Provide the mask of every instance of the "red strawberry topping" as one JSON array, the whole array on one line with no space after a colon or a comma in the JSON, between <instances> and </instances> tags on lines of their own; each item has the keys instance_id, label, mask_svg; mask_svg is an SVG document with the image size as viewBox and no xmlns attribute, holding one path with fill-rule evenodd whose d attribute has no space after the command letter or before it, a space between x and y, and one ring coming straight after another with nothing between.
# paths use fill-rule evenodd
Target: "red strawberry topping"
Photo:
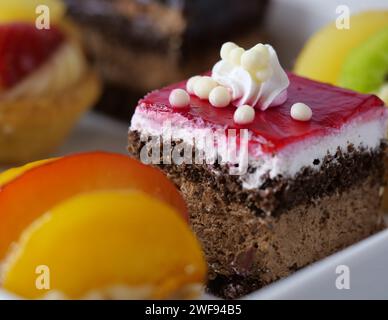
<instances>
[{"instance_id":1,"label":"red strawberry topping","mask_svg":"<svg viewBox=\"0 0 388 320\"><path fill-rule=\"evenodd\" d=\"M256 115L253 122L243 126L251 131L252 135L251 145L257 144L258 137L263 140L262 147L263 152L273 153L288 145L306 138L319 137L339 128L346 123L363 114L365 120L375 117L384 117L387 112L383 102L377 97L373 95L366 95L314 81L289 73L290 85L288 89L288 100L280 106L268 108L266 111L256 110ZM201 119L211 127L212 123L227 128L242 128L235 124L232 118L236 109L233 105L223 108L215 108L206 100L202 100L195 96L191 96L190 107L178 110L170 106L169 97L172 89L185 88L187 82L184 81L150 93L138 103L142 108L146 108L163 113L171 113L178 112L188 119ZM307 122L294 121L290 115L291 106L298 102L306 103L313 111L313 118Z\"/></svg>"},{"instance_id":2,"label":"red strawberry topping","mask_svg":"<svg viewBox=\"0 0 388 320\"><path fill-rule=\"evenodd\" d=\"M21 23L11 23L13 24L0 25L0 87L7 88L12 87L25 77L42 65L57 49L63 42L65 37L61 30L53 26L47 30L39 30L33 24Z\"/></svg>"}]
</instances>

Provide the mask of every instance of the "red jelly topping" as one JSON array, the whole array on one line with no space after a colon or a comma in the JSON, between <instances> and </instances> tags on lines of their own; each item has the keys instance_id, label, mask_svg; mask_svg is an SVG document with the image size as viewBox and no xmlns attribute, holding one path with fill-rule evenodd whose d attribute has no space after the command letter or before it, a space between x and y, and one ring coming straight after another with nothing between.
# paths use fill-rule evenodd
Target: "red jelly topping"
<instances>
[{"instance_id":1,"label":"red jelly topping","mask_svg":"<svg viewBox=\"0 0 388 320\"><path fill-rule=\"evenodd\" d=\"M146 108L150 108L159 112L178 112L190 119L201 117L206 123L221 125L230 128L247 128L256 135L263 137L268 141L260 145L263 151L268 153L275 152L292 143L308 138L323 136L333 130L341 127L346 123L360 115L370 118L383 117L385 113L384 103L376 96L362 94L311 80L289 73L290 85L288 89L288 99L284 104L262 111L257 109L254 121L250 125L240 126L234 123L233 115L236 108L232 106L224 108L215 108L206 100L202 100L195 96L191 96L190 107L183 110L173 109L169 103L169 95L172 89L185 87L186 82L179 83L148 94L139 104ZM313 111L312 119L307 122L302 122L292 119L290 115L291 106L297 102L306 103ZM251 145L258 142L250 141Z\"/></svg>"},{"instance_id":2,"label":"red jelly topping","mask_svg":"<svg viewBox=\"0 0 388 320\"><path fill-rule=\"evenodd\" d=\"M40 30L36 28L34 24L22 23L14 23L10 24L0 25L0 87L8 88L13 86L44 63L56 50L63 41L65 37L61 30L53 26L49 29Z\"/></svg>"}]
</instances>

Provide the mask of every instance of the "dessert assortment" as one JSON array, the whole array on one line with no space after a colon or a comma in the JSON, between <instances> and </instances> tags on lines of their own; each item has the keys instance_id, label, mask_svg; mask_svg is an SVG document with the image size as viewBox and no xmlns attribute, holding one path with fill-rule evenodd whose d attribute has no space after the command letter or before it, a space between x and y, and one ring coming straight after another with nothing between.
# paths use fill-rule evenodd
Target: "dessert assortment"
<instances>
[{"instance_id":1,"label":"dessert assortment","mask_svg":"<svg viewBox=\"0 0 388 320\"><path fill-rule=\"evenodd\" d=\"M89 109L97 99L100 88L100 84L96 74L88 65L83 54L80 43L72 26L63 16L64 10L62 3L54 0L46 1L3 1L0 7L0 147L0 163L7 163L24 162L44 157L63 141L75 123L85 111ZM49 29L37 29L35 23L36 17L35 8L38 3L45 3L52 12Z\"/></svg>"},{"instance_id":2,"label":"dessert assortment","mask_svg":"<svg viewBox=\"0 0 388 320\"><path fill-rule=\"evenodd\" d=\"M104 94L98 108L127 122L133 109L127 108L130 102L134 104L149 91L186 78L209 68L218 55L218 47L229 38L245 45L253 45L262 35L261 27L269 0L245 0L243 6L239 0L177 0L153 0L149 1L131 0L65 0L69 15L79 26L89 53L102 75L105 86Z\"/></svg>"},{"instance_id":3,"label":"dessert assortment","mask_svg":"<svg viewBox=\"0 0 388 320\"><path fill-rule=\"evenodd\" d=\"M381 208L387 171L386 149L388 88L387 79L388 11L366 12L352 16L352 28L344 32L331 23L311 38L298 58L293 72L284 71L274 47L260 42L260 27L268 0L235 1L87 0L14 0L0 4L0 163L21 163L25 165L0 173L0 288L26 299L172 299L198 298L205 290L219 297L235 299L265 286L385 228L383 212ZM128 155L96 151L51 158L45 157L60 144L80 117L95 105L125 120L133 113L131 98L145 96L137 103L128 132ZM50 28L37 28L35 21L39 4L50 9ZM98 103L103 84L104 95Z\"/></svg>"},{"instance_id":4,"label":"dessert assortment","mask_svg":"<svg viewBox=\"0 0 388 320\"><path fill-rule=\"evenodd\" d=\"M171 182L159 171L126 156L113 153L93 152L42 161L5 172L0 177L0 254L2 287L24 298L65 299L133 299L192 298L200 295L205 277L206 267L200 246L187 225L187 208L182 198ZM36 268L40 266L48 267L50 274L50 287L42 289L36 286Z\"/></svg>"},{"instance_id":5,"label":"dessert assortment","mask_svg":"<svg viewBox=\"0 0 388 320\"><path fill-rule=\"evenodd\" d=\"M142 150L151 150L151 141L163 141L163 145L171 139L171 144L196 155L208 152L209 144L200 138L224 133L226 145L214 137L211 161L186 162L186 156L177 162L172 161L174 150L166 157L165 150L158 150L156 163L179 188L188 205L191 225L204 248L209 270L208 289L214 294L227 298L236 298L270 283L358 241L384 228L383 216L380 207L384 170L385 140L388 114L383 101L373 94L363 94L308 79L283 71L271 46L259 44L253 48L262 48L252 53L227 42L222 47L219 61L207 75L174 84L150 93L140 100L131 122L129 134L129 152L136 158L142 159ZM230 103L222 108L214 104L209 97L221 84L229 93ZM236 143L238 152L236 161L228 153ZM248 130L246 149L242 139L244 132L238 130ZM272 53L273 62L262 52L264 48ZM232 132L236 132L237 142L229 141ZM246 163L246 170L235 172L236 167L244 168L242 158ZM248 52L248 64L242 57ZM183 105L175 107L176 100Z\"/></svg>"}]
</instances>

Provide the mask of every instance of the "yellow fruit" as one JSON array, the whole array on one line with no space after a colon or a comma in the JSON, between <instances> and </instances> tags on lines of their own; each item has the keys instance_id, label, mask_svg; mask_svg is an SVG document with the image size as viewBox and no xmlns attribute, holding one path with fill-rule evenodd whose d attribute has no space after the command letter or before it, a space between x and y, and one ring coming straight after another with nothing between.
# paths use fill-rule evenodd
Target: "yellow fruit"
<instances>
[{"instance_id":1,"label":"yellow fruit","mask_svg":"<svg viewBox=\"0 0 388 320\"><path fill-rule=\"evenodd\" d=\"M309 40L297 59L294 70L295 73L316 80L333 84L337 83L342 66L351 50L357 47L378 31L388 26L388 11L372 11L361 13L351 16L349 30L345 29L341 30L336 28L335 21L331 23L319 31Z\"/></svg>"},{"instance_id":2,"label":"yellow fruit","mask_svg":"<svg viewBox=\"0 0 388 320\"><path fill-rule=\"evenodd\" d=\"M90 297L119 298L148 298L157 299L178 296L203 283L206 273L206 266L201 249L195 237L179 214L171 207L141 192L129 191L105 191L77 196L55 207L26 230L12 252L5 261L3 275L3 285L5 289L26 298L39 298L53 292L58 292L68 298L76 299ZM52 291L37 289L36 283L40 270L49 270L49 284Z\"/></svg>"},{"instance_id":3,"label":"yellow fruit","mask_svg":"<svg viewBox=\"0 0 388 320\"><path fill-rule=\"evenodd\" d=\"M45 5L49 8L50 22L54 23L60 21L63 16L65 11L65 7L62 1L58 0L3 0L0 4L0 23L11 22L34 22L38 16L39 16L40 12L36 12L37 7L41 5Z\"/></svg>"}]
</instances>

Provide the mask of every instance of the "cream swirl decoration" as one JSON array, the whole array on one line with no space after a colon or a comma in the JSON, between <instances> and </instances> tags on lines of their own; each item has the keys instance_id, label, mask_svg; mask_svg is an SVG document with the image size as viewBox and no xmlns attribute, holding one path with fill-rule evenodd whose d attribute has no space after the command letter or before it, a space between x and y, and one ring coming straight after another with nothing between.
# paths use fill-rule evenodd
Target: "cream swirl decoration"
<instances>
[{"instance_id":1,"label":"cream swirl decoration","mask_svg":"<svg viewBox=\"0 0 388 320\"><path fill-rule=\"evenodd\" d=\"M280 64L276 53L272 46L268 45L259 44L246 51L232 42L228 42L223 45L221 49L221 60L215 64L212 70L212 78L219 84L228 88L231 93L233 102L237 107L248 104L257 108L264 110L271 106L275 106L284 103L287 98L287 89L289 85L289 80L287 75Z\"/></svg>"}]
</instances>

